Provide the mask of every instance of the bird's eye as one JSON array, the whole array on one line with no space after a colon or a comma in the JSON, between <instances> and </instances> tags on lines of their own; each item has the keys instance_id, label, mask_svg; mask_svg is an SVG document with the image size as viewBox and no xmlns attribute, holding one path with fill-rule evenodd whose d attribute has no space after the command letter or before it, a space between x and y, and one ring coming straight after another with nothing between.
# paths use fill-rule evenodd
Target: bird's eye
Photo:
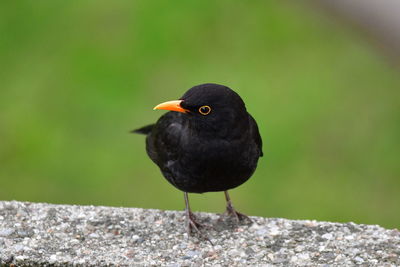
<instances>
[{"instance_id":1,"label":"bird's eye","mask_svg":"<svg viewBox=\"0 0 400 267\"><path fill-rule=\"evenodd\" d=\"M208 115L211 111L211 107L209 106L201 106L198 111L199 111L200 114L204 115Z\"/></svg>"}]
</instances>

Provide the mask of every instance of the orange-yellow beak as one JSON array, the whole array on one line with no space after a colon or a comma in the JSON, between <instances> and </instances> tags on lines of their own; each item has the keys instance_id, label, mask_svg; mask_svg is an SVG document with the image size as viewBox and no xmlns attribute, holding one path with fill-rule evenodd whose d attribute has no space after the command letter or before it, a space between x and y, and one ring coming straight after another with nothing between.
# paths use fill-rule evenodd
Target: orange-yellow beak
<instances>
[{"instance_id":1,"label":"orange-yellow beak","mask_svg":"<svg viewBox=\"0 0 400 267\"><path fill-rule=\"evenodd\" d=\"M160 104L154 107L153 110L160 109L174 111L185 113L189 112L189 111L181 107L181 105L180 105L183 100L174 100L172 101L168 101Z\"/></svg>"}]
</instances>

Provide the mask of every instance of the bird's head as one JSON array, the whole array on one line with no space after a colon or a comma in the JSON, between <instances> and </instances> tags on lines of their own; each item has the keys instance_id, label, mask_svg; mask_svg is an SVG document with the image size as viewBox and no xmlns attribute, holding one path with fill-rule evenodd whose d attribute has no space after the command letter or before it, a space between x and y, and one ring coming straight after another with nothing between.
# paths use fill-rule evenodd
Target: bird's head
<instances>
[{"instance_id":1,"label":"bird's head","mask_svg":"<svg viewBox=\"0 0 400 267\"><path fill-rule=\"evenodd\" d=\"M228 87L221 85L208 83L195 86L190 89L178 100L168 101L158 105L153 109L161 109L179 112L186 114L191 122L204 131L214 131L225 132L231 130L235 127L240 127L240 123L247 123L248 115L243 101L239 95Z\"/></svg>"}]
</instances>

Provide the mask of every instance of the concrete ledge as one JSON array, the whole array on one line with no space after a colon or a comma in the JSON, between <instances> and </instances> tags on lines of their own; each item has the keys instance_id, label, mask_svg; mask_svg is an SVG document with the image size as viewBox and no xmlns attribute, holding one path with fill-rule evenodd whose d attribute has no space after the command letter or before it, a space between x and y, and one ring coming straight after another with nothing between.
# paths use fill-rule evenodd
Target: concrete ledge
<instances>
[{"instance_id":1,"label":"concrete ledge","mask_svg":"<svg viewBox=\"0 0 400 267\"><path fill-rule=\"evenodd\" d=\"M357 265L364 266L400 266L400 232L396 230L387 230L375 225L364 225L309 221L299 221L271 218L252 217L254 224L234 227L229 219L213 214L199 213L199 218L203 223L211 225L211 229L203 229L214 244L192 237L188 239L185 232L183 212L172 211L149 210L134 208L122 208L83 206L55 205L50 204L0 201L0 265L4 266L63 266L67 265L82 266L239 266L247 265L256 266L349 266Z\"/></svg>"}]
</instances>

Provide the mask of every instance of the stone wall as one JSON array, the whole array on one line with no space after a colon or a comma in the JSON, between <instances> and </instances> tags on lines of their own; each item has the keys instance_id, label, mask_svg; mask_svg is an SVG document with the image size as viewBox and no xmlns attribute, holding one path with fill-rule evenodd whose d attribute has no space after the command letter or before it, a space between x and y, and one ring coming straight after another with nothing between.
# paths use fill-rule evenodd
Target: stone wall
<instances>
[{"instance_id":1,"label":"stone wall","mask_svg":"<svg viewBox=\"0 0 400 267\"><path fill-rule=\"evenodd\" d=\"M165 211L134 208L122 208L86 206L57 205L41 203L11 202L0 202L0 265L4 266L63 266L68 265L83 266L248 266L400 266L400 232L396 230L388 230L375 225L360 225L352 223L339 223L308 221L299 221L274 218L252 217L254 224L237 226L232 220L215 214L197 213L200 221L208 226L202 230L212 243L199 237L188 237L184 225L185 220L183 211Z\"/></svg>"}]
</instances>

